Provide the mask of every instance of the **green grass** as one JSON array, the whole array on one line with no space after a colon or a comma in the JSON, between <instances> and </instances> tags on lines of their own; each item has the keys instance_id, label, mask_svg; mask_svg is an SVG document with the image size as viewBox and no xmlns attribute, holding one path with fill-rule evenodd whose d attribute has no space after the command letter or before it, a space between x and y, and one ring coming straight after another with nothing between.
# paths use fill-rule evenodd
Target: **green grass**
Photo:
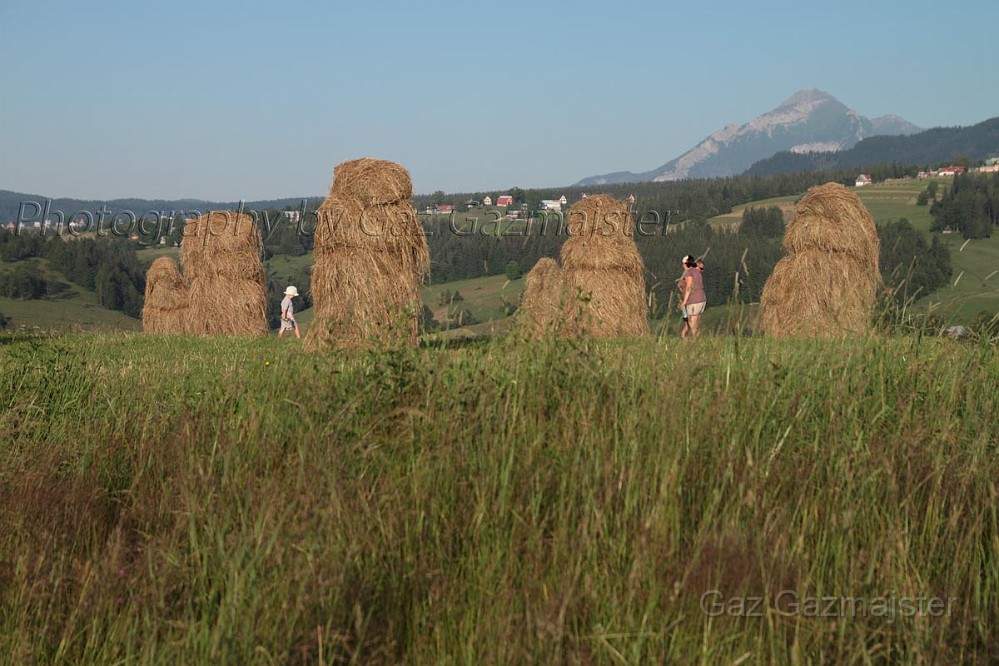
<instances>
[{"instance_id":1,"label":"green grass","mask_svg":"<svg viewBox=\"0 0 999 666\"><path fill-rule=\"evenodd\" d=\"M906 338L834 343L731 338L526 346L511 339L391 353L306 355L296 341L168 338L122 334L0 339L0 652L12 663L276 664L293 663L994 663L999 657L999 458L995 426L999 405L999 360L993 348ZM782 590L803 597L938 597L947 599L944 615L810 617L774 608ZM764 596L762 616L708 616L700 601L715 589L724 599Z\"/></svg>"},{"instance_id":2,"label":"green grass","mask_svg":"<svg viewBox=\"0 0 999 666\"><path fill-rule=\"evenodd\" d=\"M68 289L56 295L34 300L23 300L0 297L0 313L10 319L9 326L13 328L52 330L138 330L142 323L120 312L107 309L100 305L94 293L68 281L61 273L52 269L46 259L35 258L17 262L0 262L0 272L9 271L20 265L37 267L46 279L65 283Z\"/></svg>"}]
</instances>

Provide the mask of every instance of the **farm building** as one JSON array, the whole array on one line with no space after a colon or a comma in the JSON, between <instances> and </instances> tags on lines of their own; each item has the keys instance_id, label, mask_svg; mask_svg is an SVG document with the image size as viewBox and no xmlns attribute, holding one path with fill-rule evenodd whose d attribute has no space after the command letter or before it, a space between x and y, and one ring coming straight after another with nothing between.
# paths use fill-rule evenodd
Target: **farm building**
<instances>
[{"instance_id":1,"label":"farm building","mask_svg":"<svg viewBox=\"0 0 999 666\"><path fill-rule=\"evenodd\" d=\"M563 204L560 200L542 200L540 203L541 210L561 212Z\"/></svg>"},{"instance_id":2,"label":"farm building","mask_svg":"<svg viewBox=\"0 0 999 666\"><path fill-rule=\"evenodd\" d=\"M855 186L857 187L861 187L869 185L872 183L872 179L870 175L865 174L861 174L856 177Z\"/></svg>"},{"instance_id":3,"label":"farm building","mask_svg":"<svg viewBox=\"0 0 999 666\"><path fill-rule=\"evenodd\" d=\"M507 207L513 205L513 197L510 195L499 195L496 200L496 206L501 207Z\"/></svg>"},{"instance_id":4,"label":"farm building","mask_svg":"<svg viewBox=\"0 0 999 666\"><path fill-rule=\"evenodd\" d=\"M953 165L951 166L943 167L936 172L936 176L953 176L963 174L968 170L965 166Z\"/></svg>"},{"instance_id":5,"label":"farm building","mask_svg":"<svg viewBox=\"0 0 999 666\"><path fill-rule=\"evenodd\" d=\"M485 206L492 206L493 202L491 197L489 196L485 196L482 201L482 205Z\"/></svg>"}]
</instances>

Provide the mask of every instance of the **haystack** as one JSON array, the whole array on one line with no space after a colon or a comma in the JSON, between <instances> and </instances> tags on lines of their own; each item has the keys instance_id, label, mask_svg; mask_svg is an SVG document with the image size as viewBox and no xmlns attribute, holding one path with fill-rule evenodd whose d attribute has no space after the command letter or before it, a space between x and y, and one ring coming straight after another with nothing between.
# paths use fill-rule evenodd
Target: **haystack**
<instances>
[{"instance_id":1,"label":"haystack","mask_svg":"<svg viewBox=\"0 0 999 666\"><path fill-rule=\"evenodd\" d=\"M266 276L261 259L262 244L259 230L249 215L227 211L214 211L186 223L181 248L181 254L185 277L190 281L190 303L188 333L203 335L266 335L268 331L266 315Z\"/></svg>"},{"instance_id":2,"label":"haystack","mask_svg":"<svg viewBox=\"0 0 999 666\"><path fill-rule=\"evenodd\" d=\"M793 220L788 224L783 245L786 255L779 262L765 285L761 299L760 330L771 336L834 337L865 334L869 329L880 283L878 259L880 244L873 219L856 194L835 182L810 189L798 204Z\"/></svg>"},{"instance_id":3,"label":"haystack","mask_svg":"<svg viewBox=\"0 0 999 666\"><path fill-rule=\"evenodd\" d=\"M424 234L410 201L412 186L405 168L391 162L365 158L342 163L335 168L330 195L319 208L314 247L315 262L311 282L315 315L306 337L308 348L416 345L419 330L420 287L429 269L429 253Z\"/></svg>"},{"instance_id":4,"label":"haystack","mask_svg":"<svg viewBox=\"0 0 999 666\"><path fill-rule=\"evenodd\" d=\"M569 302L566 308L566 334L605 337L641 336L649 333L643 263L634 240L634 222L630 215L628 203L605 195L594 195L581 200L571 207L566 220L570 236L562 246L560 256Z\"/></svg>"},{"instance_id":5,"label":"haystack","mask_svg":"<svg viewBox=\"0 0 999 666\"><path fill-rule=\"evenodd\" d=\"M171 257L160 257L153 261L146 274L145 300L142 313L143 332L163 334L178 334L185 333L188 319L189 289L187 282L181 273L177 264Z\"/></svg>"},{"instance_id":6,"label":"haystack","mask_svg":"<svg viewBox=\"0 0 999 666\"><path fill-rule=\"evenodd\" d=\"M557 332L564 321L564 312L568 301L565 280L561 269L553 258L544 257L540 259L525 277L525 288L517 314L517 326L530 339L539 339L550 333Z\"/></svg>"}]
</instances>

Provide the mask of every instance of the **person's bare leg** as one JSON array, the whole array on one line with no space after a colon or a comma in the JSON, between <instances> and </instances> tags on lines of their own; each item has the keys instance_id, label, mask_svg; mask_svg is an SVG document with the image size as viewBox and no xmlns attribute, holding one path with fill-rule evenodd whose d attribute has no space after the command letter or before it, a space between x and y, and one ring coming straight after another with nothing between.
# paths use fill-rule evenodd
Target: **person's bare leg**
<instances>
[{"instance_id":1,"label":"person's bare leg","mask_svg":"<svg viewBox=\"0 0 999 666\"><path fill-rule=\"evenodd\" d=\"M279 338L283 337L284 329L282 326L279 330L278 336Z\"/></svg>"},{"instance_id":2,"label":"person's bare leg","mask_svg":"<svg viewBox=\"0 0 999 666\"><path fill-rule=\"evenodd\" d=\"M688 318L688 325L690 328L690 337L698 337L699 333L699 323L700 315L690 315Z\"/></svg>"},{"instance_id":3,"label":"person's bare leg","mask_svg":"<svg viewBox=\"0 0 999 666\"><path fill-rule=\"evenodd\" d=\"M296 339L301 339L300 330L296 321L294 328Z\"/></svg>"},{"instance_id":4,"label":"person's bare leg","mask_svg":"<svg viewBox=\"0 0 999 666\"><path fill-rule=\"evenodd\" d=\"M680 333L680 338L686 338L688 334L689 328L688 320L684 319L681 326Z\"/></svg>"}]
</instances>

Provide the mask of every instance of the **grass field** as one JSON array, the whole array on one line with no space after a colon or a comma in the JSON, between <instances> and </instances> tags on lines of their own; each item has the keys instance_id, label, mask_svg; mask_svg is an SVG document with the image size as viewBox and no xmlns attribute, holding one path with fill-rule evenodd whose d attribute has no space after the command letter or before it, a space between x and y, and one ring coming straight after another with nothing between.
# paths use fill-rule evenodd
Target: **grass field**
<instances>
[{"instance_id":1,"label":"grass field","mask_svg":"<svg viewBox=\"0 0 999 666\"><path fill-rule=\"evenodd\" d=\"M11 320L9 325L14 328L34 328L48 330L102 329L107 330L138 330L141 326L140 322L120 312L107 309L100 305L94 293L67 281L61 273L50 268L47 259L29 259L19 263L38 268L45 278L65 283L68 289L58 295L36 300L23 300L0 297L0 313ZM0 272L14 269L13 264L0 261Z\"/></svg>"},{"instance_id":2,"label":"grass field","mask_svg":"<svg viewBox=\"0 0 999 666\"><path fill-rule=\"evenodd\" d=\"M308 355L289 340L183 339L118 334L0 338L0 600L0 653L11 663L283 664L288 663L995 663L999 656L999 440L999 360L993 348L916 337L821 344L718 337L682 344L672 340L523 346L509 339L390 353ZM830 614L824 598L861 599Z\"/></svg>"}]
</instances>

